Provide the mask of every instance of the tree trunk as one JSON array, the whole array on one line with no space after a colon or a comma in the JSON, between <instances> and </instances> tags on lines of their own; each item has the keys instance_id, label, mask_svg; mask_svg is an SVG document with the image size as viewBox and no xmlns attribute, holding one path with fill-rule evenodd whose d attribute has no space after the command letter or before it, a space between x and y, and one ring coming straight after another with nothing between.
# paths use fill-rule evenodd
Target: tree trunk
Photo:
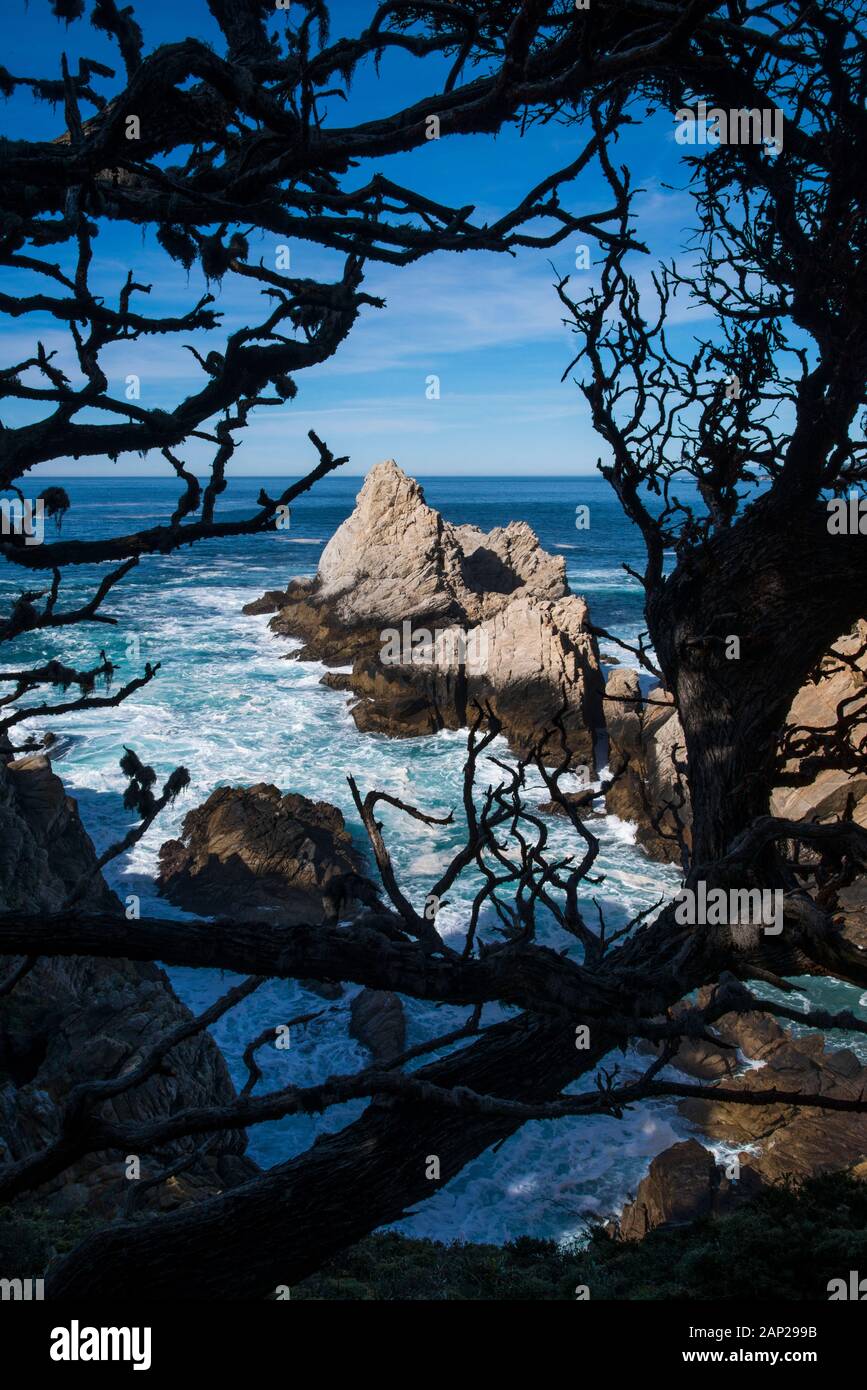
<instances>
[{"instance_id":1,"label":"tree trunk","mask_svg":"<svg viewBox=\"0 0 867 1390\"><path fill-rule=\"evenodd\" d=\"M708 865L724 855L734 837L758 816L768 813L780 733L795 695L828 648L864 614L867 547L864 537L829 535L825 505L817 503L795 517L765 498L751 507L737 523L685 557L647 601L647 621L668 687L674 694L684 732L693 820L693 865Z\"/></svg>"}]
</instances>

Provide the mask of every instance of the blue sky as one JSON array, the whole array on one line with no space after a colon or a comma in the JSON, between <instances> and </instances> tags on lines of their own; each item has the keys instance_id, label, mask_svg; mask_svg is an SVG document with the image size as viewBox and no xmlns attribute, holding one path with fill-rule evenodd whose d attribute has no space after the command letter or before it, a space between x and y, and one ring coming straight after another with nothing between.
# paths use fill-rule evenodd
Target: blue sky
<instances>
[{"instance_id":1,"label":"blue sky","mask_svg":"<svg viewBox=\"0 0 867 1390\"><path fill-rule=\"evenodd\" d=\"M388 301L385 310L369 309L332 361L298 376L299 395L283 408L258 411L234 458L232 473L288 475L304 472L312 460L306 432L314 428L338 454L351 455L346 471L360 475L381 458L394 457L412 474L579 474L594 471L600 449L577 387L559 380L575 349L553 289L554 272L575 270L574 236L552 251L523 251L515 258L480 253L438 254L407 268L369 265L366 289ZM446 138L381 165L388 175L444 202L476 205L478 219L494 218L516 203L543 175L573 159L587 135L582 131L552 124L520 136ZM657 258L676 256L692 221L692 202L682 190L686 176L670 118L656 116L625 133L617 150L640 188L637 231L652 250L634 269L647 281ZM74 65L81 52L117 67L116 49L85 20L68 27L54 18L47 0L8 0L4 65L16 75L57 76L64 49ZM104 226L96 243L95 271L100 290L114 299L129 269L154 287L146 306L153 311L184 312L207 287L197 269L189 276L163 254L151 231ZM103 356L114 394L122 395L125 376L134 371L142 380L142 404L168 407L201 385L202 373L181 341L211 347L204 334L179 341L155 340L124 345ZM362 73L333 118L343 123L395 108L438 88L439 67L398 54ZM136 9L148 46L193 35L220 44L205 0L139 0ZM63 127L62 113L19 93L0 105L0 134L51 138ZM32 317L3 322L5 363L31 352L37 335L74 370L67 336L49 322ZM38 469L38 475L169 472L162 458L125 456L119 462L62 460ZM230 330L260 313L257 291L227 279L210 288ZM576 213L608 205L611 193L595 170L565 192L562 201ZM340 264L328 253L302 240L291 246L293 274L331 277ZM358 31L375 8L372 0L340 0L332 5L332 35ZM251 240L251 258L271 260L277 238ZM7 403L3 418L11 425L30 417L25 406ZM183 457L202 472L208 456L193 442ZM425 383L431 374L440 378L440 399L428 400ZM683 309L679 334L691 333L693 319ZM573 285L591 283L593 270L574 273ZM18 9L21 24L13 29L10 11Z\"/></svg>"}]
</instances>

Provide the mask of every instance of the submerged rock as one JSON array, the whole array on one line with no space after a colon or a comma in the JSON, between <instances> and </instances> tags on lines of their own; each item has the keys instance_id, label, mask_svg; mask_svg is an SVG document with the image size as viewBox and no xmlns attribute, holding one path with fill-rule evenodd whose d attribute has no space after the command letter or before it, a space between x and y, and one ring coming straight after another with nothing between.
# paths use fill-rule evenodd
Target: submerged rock
<instances>
[{"instance_id":1,"label":"submerged rock","mask_svg":"<svg viewBox=\"0 0 867 1390\"><path fill-rule=\"evenodd\" d=\"M185 816L180 839L166 841L161 848L158 882L161 893L179 907L207 915L231 915L245 920L262 916L290 924L332 922L364 905L377 907L379 899L374 885L360 871L360 862L339 810L327 802L314 802L298 794L282 795L274 785L260 784L247 788L217 788L205 802Z\"/></svg>"}]
</instances>

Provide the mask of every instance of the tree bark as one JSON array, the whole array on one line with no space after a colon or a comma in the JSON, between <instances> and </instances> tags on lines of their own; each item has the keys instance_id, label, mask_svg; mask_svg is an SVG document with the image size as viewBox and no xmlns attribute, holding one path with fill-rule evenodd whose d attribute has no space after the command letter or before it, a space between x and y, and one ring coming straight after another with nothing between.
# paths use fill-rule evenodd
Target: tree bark
<instances>
[{"instance_id":1,"label":"tree bark","mask_svg":"<svg viewBox=\"0 0 867 1390\"><path fill-rule=\"evenodd\" d=\"M865 537L829 535L825 505L817 502L799 512L778 506L769 496L752 505L738 522L686 557L647 602L648 625L668 687L674 693L684 733L693 820L693 865L702 867L724 856L736 835L769 809L780 733L794 697L827 649L863 615L867 560ZM739 656L726 655L727 638L739 638Z\"/></svg>"},{"instance_id":2,"label":"tree bark","mask_svg":"<svg viewBox=\"0 0 867 1390\"><path fill-rule=\"evenodd\" d=\"M291 1285L317 1270L328 1257L382 1225L401 1219L411 1205L424 1200L492 1144L506 1139L520 1126L500 1118L480 1119L458 1109L415 1103L372 1102L359 1120L338 1133L320 1139L309 1151L243 1186L173 1215L111 1227L82 1243L47 1276L46 1298L98 1297L102 1299L265 1299L279 1284ZM553 1099L565 1084L603 1058L612 1040L601 1032L590 1050L576 1051L574 1028L524 1017L498 1026L476 1043L424 1069L418 1074L443 1085L461 1085L519 1100ZM431 1181L425 1173L432 1155L440 1160L440 1182Z\"/></svg>"},{"instance_id":3,"label":"tree bark","mask_svg":"<svg viewBox=\"0 0 867 1390\"><path fill-rule=\"evenodd\" d=\"M326 1258L382 1225L399 1220L413 1204L427 1199L438 1186L425 1176L428 1157L440 1159L440 1182L447 1182L488 1147L509 1137L521 1125L501 1117L485 1117L451 1106L379 1098L371 1103L357 1122L316 1142L307 1152L247 1184L178 1213L112 1227L84 1241L47 1276L46 1297L261 1299L279 1284L292 1284L318 1269ZM587 986L597 1008L606 995L611 1002L605 1015L578 1012L568 1023L527 1014L491 1029L481 1039L418 1071L417 1075L445 1087L467 1087L479 1093L526 1101L553 1100L570 1081L596 1067L643 1015L660 1014L698 986L717 980L724 969L749 979L757 966L787 974L830 973L864 987L867 982L863 953L835 932L823 940L789 930L780 938L764 936L758 928L752 941L734 940L727 930L677 927L671 908L610 953ZM577 1050L575 1025L590 1019L591 1048Z\"/></svg>"}]
</instances>

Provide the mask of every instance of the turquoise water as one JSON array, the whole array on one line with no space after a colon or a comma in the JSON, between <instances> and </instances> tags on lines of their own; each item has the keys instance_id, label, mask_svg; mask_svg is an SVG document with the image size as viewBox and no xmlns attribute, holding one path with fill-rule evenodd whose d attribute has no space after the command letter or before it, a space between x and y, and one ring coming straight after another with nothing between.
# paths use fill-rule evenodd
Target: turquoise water
<instances>
[{"instance_id":1,"label":"turquoise water","mask_svg":"<svg viewBox=\"0 0 867 1390\"><path fill-rule=\"evenodd\" d=\"M269 634L266 617L244 617L241 607L263 591L315 570L322 547L351 510L361 478L328 478L293 508L291 530L228 542L210 541L171 556L148 557L105 605L120 625L60 632L51 648L28 640L15 643L15 664L54 654L79 666L95 665L101 645L119 665L118 681L126 681L148 661L163 663L157 679L118 708L50 721L66 750L57 765L99 850L118 838L130 821L120 802L125 782L117 764L126 743L163 776L180 763L190 769L191 788L131 852L111 865L107 876L120 895L137 894L146 915L181 916L154 893L153 878L159 846L216 786L265 782L339 805L359 846L364 843L345 778L352 773L362 791L375 785L437 815L459 806L466 735L454 732L405 742L357 733L343 696L320 685L321 665L285 660L290 644ZM605 1117L527 1125L496 1152L484 1155L416 1210L399 1229L445 1239L503 1240L522 1233L560 1238L580 1230L588 1213L607 1215L634 1189L652 1156L688 1131L670 1104L660 1103L636 1109L619 1122ZM532 525L546 549L565 555L571 589L588 597L594 622L631 640L641 626L640 588L619 566L641 564L640 542L601 479L422 479L428 501L452 521L489 528L522 518ZM73 504L62 525L65 539L122 533L167 521L178 489L172 479L65 480ZM675 887L674 870L653 864L633 845L629 828L607 817L592 824L603 845L596 867L606 878L585 896L597 895L612 926L619 925ZM261 1053L266 1086L311 1083L364 1065L368 1056L347 1035L351 986L321 1020L293 1036L291 1049ZM419 904L460 840L460 828L429 828L386 811L383 817L399 879ZM266 985L214 1030L237 1079L245 1043L264 1028L324 1003L292 981ZM261 1163L271 1164L306 1149L318 1132L340 1128L363 1108L359 1102L319 1117L285 1120L252 1131L250 1151ZM410 1044L448 1032L469 1012L406 1001ZM216 971L171 970L177 992L196 1010L208 1004L232 982ZM275 496L280 479L238 479L223 498L222 516L249 515L262 484ZM457 941L474 887L469 882L454 889L437 923ZM91 591L97 571L80 569L65 597ZM854 1004L859 992L824 984L825 1002ZM8 564L0 574L0 593L17 592L21 582ZM565 827L552 824L552 843L564 852L574 848ZM590 505L590 530L575 530L575 507ZM617 1057L624 1072L636 1067L635 1059ZM491 1007L485 1022L503 1014Z\"/></svg>"}]
</instances>

